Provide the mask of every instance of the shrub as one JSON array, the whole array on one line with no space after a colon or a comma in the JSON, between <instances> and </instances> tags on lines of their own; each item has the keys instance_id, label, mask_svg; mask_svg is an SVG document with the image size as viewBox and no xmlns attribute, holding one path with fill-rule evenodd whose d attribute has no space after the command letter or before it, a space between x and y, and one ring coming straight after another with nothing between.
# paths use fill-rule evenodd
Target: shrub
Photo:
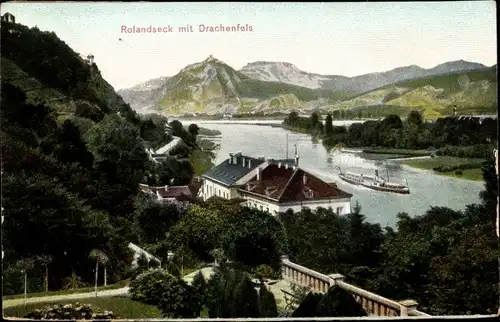
<instances>
[{"instance_id":1,"label":"shrub","mask_svg":"<svg viewBox=\"0 0 500 322\"><path fill-rule=\"evenodd\" d=\"M258 295L253 284L249 278L244 272L222 266L216 274L214 274L208 282L207 289L207 305L210 318L225 318L248 317L259 317Z\"/></svg>"},{"instance_id":2,"label":"shrub","mask_svg":"<svg viewBox=\"0 0 500 322\"><path fill-rule=\"evenodd\" d=\"M260 317L277 317L278 313L276 301L274 296L272 292L270 292L263 284L260 288L259 297Z\"/></svg>"},{"instance_id":3,"label":"shrub","mask_svg":"<svg viewBox=\"0 0 500 322\"><path fill-rule=\"evenodd\" d=\"M42 309L37 309L30 313L24 317L30 319L45 320L49 319L52 320L57 320L61 319L68 320L106 320L117 319L118 317L114 315L112 311L101 311L95 308L88 304L81 304L77 302L75 304L57 305L49 305Z\"/></svg>"},{"instance_id":4,"label":"shrub","mask_svg":"<svg viewBox=\"0 0 500 322\"><path fill-rule=\"evenodd\" d=\"M267 265L260 265L254 270L254 274L257 279L262 280L266 279L275 278L276 276L276 272L274 269Z\"/></svg>"},{"instance_id":5,"label":"shrub","mask_svg":"<svg viewBox=\"0 0 500 322\"><path fill-rule=\"evenodd\" d=\"M199 295L200 303L203 307L204 305L205 307L206 303L207 283L201 271L199 271L195 276L192 282L192 286L195 290L198 295Z\"/></svg>"},{"instance_id":6,"label":"shrub","mask_svg":"<svg viewBox=\"0 0 500 322\"><path fill-rule=\"evenodd\" d=\"M166 318L194 318L199 316L201 310L200 297L197 293L195 288L189 285L181 279L176 278L170 281L169 285L164 290L161 296L158 306Z\"/></svg>"},{"instance_id":7,"label":"shrub","mask_svg":"<svg viewBox=\"0 0 500 322\"><path fill-rule=\"evenodd\" d=\"M316 309L318 305L321 301L323 297L323 295L321 294L310 292L292 314L292 317L315 317L316 315Z\"/></svg>"},{"instance_id":8,"label":"shrub","mask_svg":"<svg viewBox=\"0 0 500 322\"><path fill-rule=\"evenodd\" d=\"M362 307L360 303L357 302L351 294L344 290L336 286L332 286L324 296L316 308L316 317L342 317L363 316L367 316L367 314Z\"/></svg>"},{"instance_id":9,"label":"shrub","mask_svg":"<svg viewBox=\"0 0 500 322\"><path fill-rule=\"evenodd\" d=\"M140 274L131 282L129 291L133 300L139 301L147 304L158 305L162 297L163 292L176 280L176 277L172 275L164 269L150 269Z\"/></svg>"}]
</instances>

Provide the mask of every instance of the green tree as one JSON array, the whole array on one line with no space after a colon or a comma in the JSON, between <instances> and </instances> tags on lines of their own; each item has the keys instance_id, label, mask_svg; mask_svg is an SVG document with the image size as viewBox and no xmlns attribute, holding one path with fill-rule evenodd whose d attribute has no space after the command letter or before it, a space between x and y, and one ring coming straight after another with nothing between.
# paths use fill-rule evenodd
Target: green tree
<instances>
[{"instance_id":1,"label":"green tree","mask_svg":"<svg viewBox=\"0 0 500 322\"><path fill-rule=\"evenodd\" d=\"M211 254L213 249L217 248L220 237L226 228L224 224L227 218L239 214L240 205L232 205L225 201L214 198L204 203L194 205L189 208L187 212L175 226L171 229L169 239L175 249L183 246L192 251L200 260L212 262L213 258Z\"/></svg>"},{"instance_id":2,"label":"green tree","mask_svg":"<svg viewBox=\"0 0 500 322\"><path fill-rule=\"evenodd\" d=\"M233 295L233 304L231 317L259 317L260 315L259 300L257 292L252 282L249 277L245 275L236 285Z\"/></svg>"},{"instance_id":3,"label":"green tree","mask_svg":"<svg viewBox=\"0 0 500 322\"><path fill-rule=\"evenodd\" d=\"M197 290L193 287L189 285L184 281L178 278L170 279L169 283L164 285L165 287L163 290L158 306L166 318L194 318L199 316L201 309L199 294L197 294Z\"/></svg>"},{"instance_id":4,"label":"green tree","mask_svg":"<svg viewBox=\"0 0 500 322\"><path fill-rule=\"evenodd\" d=\"M198 126L199 125L192 123L194 124L190 124L188 128L188 132L193 136L195 137L199 134L199 130L200 130Z\"/></svg>"},{"instance_id":5,"label":"green tree","mask_svg":"<svg viewBox=\"0 0 500 322\"><path fill-rule=\"evenodd\" d=\"M207 302L207 283L201 271L201 269L194 277L191 285L199 296L200 298L200 302L201 306L205 306Z\"/></svg>"},{"instance_id":6,"label":"green tree","mask_svg":"<svg viewBox=\"0 0 500 322\"><path fill-rule=\"evenodd\" d=\"M336 286L333 286L323 295L321 301L317 304L315 317L344 317L367 316L367 314L360 303L358 303L350 293Z\"/></svg>"},{"instance_id":7,"label":"green tree","mask_svg":"<svg viewBox=\"0 0 500 322\"><path fill-rule=\"evenodd\" d=\"M95 293L97 298L98 277L98 273L99 263L105 266L106 264L109 260L108 256L101 250L97 249L94 249L90 252L89 257L94 260L96 264L95 271ZM106 277L105 275L105 279L106 281Z\"/></svg>"},{"instance_id":8,"label":"green tree","mask_svg":"<svg viewBox=\"0 0 500 322\"><path fill-rule=\"evenodd\" d=\"M304 299L300 304L294 311L292 314L292 317L316 317L316 311L319 304L323 298L322 294L310 292L311 293L308 293Z\"/></svg>"},{"instance_id":9,"label":"green tree","mask_svg":"<svg viewBox=\"0 0 500 322\"><path fill-rule=\"evenodd\" d=\"M231 260L239 262L251 267L256 267L262 264L268 265L278 270L281 262L281 256L286 249L284 232L282 226L276 219L265 212L245 207L240 210L240 215L229 217L221 236L221 243L225 252Z\"/></svg>"},{"instance_id":10,"label":"green tree","mask_svg":"<svg viewBox=\"0 0 500 322\"><path fill-rule=\"evenodd\" d=\"M278 317L278 313L276 301L274 296L272 292L271 292L263 285L260 286L259 297L260 317Z\"/></svg>"},{"instance_id":11,"label":"green tree","mask_svg":"<svg viewBox=\"0 0 500 322\"><path fill-rule=\"evenodd\" d=\"M27 275L28 277L28 272L33 269L35 264L35 260L33 258L29 257L25 257L17 261L17 266L20 271L24 276L24 295L25 305L27 301L27 292L28 280Z\"/></svg>"},{"instance_id":12,"label":"green tree","mask_svg":"<svg viewBox=\"0 0 500 322\"><path fill-rule=\"evenodd\" d=\"M333 133L333 129L332 116L331 114L327 114L325 124L325 135L329 136L330 135Z\"/></svg>"},{"instance_id":13,"label":"green tree","mask_svg":"<svg viewBox=\"0 0 500 322\"><path fill-rule=\"evenodd\" d=\"M46 254L42 254L37 256L37 260L43 267L45 271L44 274L44 286L45 292L48 292L49 288L49 264L53 261L53 257L50 255Z\"/></svg>"},{"instance_id":14,"label":"green tree","mask_svg":"<svg viewBox=\"0 0 500 322\"><path fill-rule=\"evenodd\" d=\"M90 129L87 135L87 140L89 147L95 158L97 167L104 173L109 181L124 185L136 191L139 184L143 177L145 166L148 161L148 156L145 150L144 142L140 136L138 130L127 121L116 116L112 116L108 115L97 125Z\"/></svg>"}]
</instances>

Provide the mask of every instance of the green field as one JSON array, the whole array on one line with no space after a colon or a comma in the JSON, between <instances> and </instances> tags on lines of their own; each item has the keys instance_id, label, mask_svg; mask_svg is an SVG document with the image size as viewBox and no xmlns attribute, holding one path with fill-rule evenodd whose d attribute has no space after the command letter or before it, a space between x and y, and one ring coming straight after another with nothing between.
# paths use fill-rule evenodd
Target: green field
<instances>
[{"instance_id":1,"label":"green field","mask_svg":"<svg viewBox=\"0 0 500 322\"><path fill-rule=\"evenodd\" d=\"M379 154L392 154L408 156L427 156L431 154L431 152L427 150L413 150L409 149L377 148L365 148L361 150L364 152L362 153Z\"/></svg>"},{"instance_id":2,"label":"green field","mask_svg":"<svg viewBox=\"0 0 500 322\"><path fill-rule=\"evenodd\" d=\"M32 303L27 305L5 308L3 312L4 316L17 317L23 317L36 309L41 309L48 305L61 304L73 304L77 302L84 304L89 304L96 308L103 310L112 311L118 318L125 319L154 318L162 318L162 315L159 309L153 305L148 305L131 299L127 297L118 296L116 297L108 297L92 298L77 300L68 300L46 303L48 302Z\"/></svg>"},{"instance_id":3,"label":"green field","mask_svg":"<svg viewBox=\"0 0 500 322\"><path fill-rule=\"evenodd\" d=\"M436 157L428 159L411 160L403 161L401 163L412 167L429 170L433 171L436 174L459 178L470 180L479 181L483 181L481 166L482 159L471 159L451 157L441 156ZM453 167L461 165L469 165L474 168L461 170L463 174L457 174L456 171L442 172L434 171L433 168L440 166L449 166Z\"/></svg>"},{"instance_id":4,"label":"green field","mask_svg":"<svg viewBox=\"0 0 500 322\"><path fill-rule=\"evenodd\" d=\"M31 298L49 296L64 295L68 294L83 293L92 292L96 289L93 287L85 287L83 288L79 288L66 290L52 291L46 292L28 293L26 298ZM129 280L125 280L120 282L110 285L98 287L98 291L110 290L115 289L123 288L129 284ZM14 295L10 295L4 296L1 298L4 300L19 299L24 298L24 294L18 294Z\"/></svg>"}]
</instances>

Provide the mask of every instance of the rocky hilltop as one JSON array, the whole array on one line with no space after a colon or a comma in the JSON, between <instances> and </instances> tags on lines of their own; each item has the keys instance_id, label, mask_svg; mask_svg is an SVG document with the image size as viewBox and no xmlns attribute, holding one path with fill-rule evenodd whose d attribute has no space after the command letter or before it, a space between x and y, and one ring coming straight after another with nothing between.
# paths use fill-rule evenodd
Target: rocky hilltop
<instances>
[{"instance_id":1,"label":"rocky hilltop","mask_svg":"<svg viewBox=\"0 0 500 322\"><path fill-rule=\"evenodd\" d=\"M297 108L304 105L309 105L313 106L312 102L322 99L331 103L338 102L353 94L315 89L280 82L264 81L252 78L236 70L215 57L211 56L201 62L188 65L172 77L166 79L162 82L156 83L156 88L146 86L142 84L138 87L118 91L135 109L151 109L164 111L168 114L180 114L188 112L201 112L210 114L221 113L243 113L257 111L271 112L276 111L285 111Z\"/></svg>"},{"instance_id":2,"label":"rocky hilltop","mask_svg":"<svg viewBox=\"0 0 500 322\"><path fill-rule=\"evenodd\" d=\"M223 114L227 113L278 112L286 113L295 109L307 112L314 109L319 109L325 112L342 109L348 109L376 117L393 113L403 115L416 108L422 110L427 117L437 117L449 114L455 105L469 113L495 113L497 106L497 93L496 66L488 67L481 64L463 61L448 62L429 69L425 69L415 65L400 67L381 73L375 73L352 77L313 74L302 71L292 64L284 62L257 62L248 64L239 71L212 56L201 62L188 65L172 77L158 78L119 92L132 107L139 110L159 110L171 115L181 115L185 113Z\"/></svg>"}]
</instances>

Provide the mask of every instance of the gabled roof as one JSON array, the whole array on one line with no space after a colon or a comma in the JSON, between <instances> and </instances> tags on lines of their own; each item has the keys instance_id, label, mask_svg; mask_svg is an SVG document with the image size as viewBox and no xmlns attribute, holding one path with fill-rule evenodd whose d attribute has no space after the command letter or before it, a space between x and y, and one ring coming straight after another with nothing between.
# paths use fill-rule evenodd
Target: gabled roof
<instances>
[{"instance_id":1,"label":"gabled roof","mask_svg":"<svg viewBox=\"0 0 500 322\"><path fill-rule=\"evenodd\" d=\"M153 187L142 184L140 184L140 190L145 193L156 194L163 198L175 198L179 200L186 200L191 199L197 195L193 194L193 189L196 189L196 187L191 187L190 185L182 186L171 186Z\"/></svg>"},{"instance_id":2,"label":"gabled roof","mask_svg":"<svg viewBox=\"0 0 500 322\"><path fill-rule=\"evenodd\" d=\"M279 202L296 202L320 199L330 199L349 198L353 195L339 189L336 185L330 184L307 172L299 168L289 168L281 167L276 164L271 164L261 171L261 179L257 181L257 176L255 176L239 191L249 193Z\"/></svg>"},{"instance_id":3,"label":"gabled roof","mask_svg":"<svg viewBox=\"0 0 500 322\"><path fill-rule=\"evenodd\" d=\"M265 162L265 160L240 155L233 158L236 159L236 164L230 163L229 158L225 160L221 163L204 173L202 177L214 180L223 184L227 186L231 186L235 183L240 179L254 170ZM243 159L245 159L245 166L243 166ZM249 161L250 163L250 169L249 166Z\"/></svg>"}]
</instances>

